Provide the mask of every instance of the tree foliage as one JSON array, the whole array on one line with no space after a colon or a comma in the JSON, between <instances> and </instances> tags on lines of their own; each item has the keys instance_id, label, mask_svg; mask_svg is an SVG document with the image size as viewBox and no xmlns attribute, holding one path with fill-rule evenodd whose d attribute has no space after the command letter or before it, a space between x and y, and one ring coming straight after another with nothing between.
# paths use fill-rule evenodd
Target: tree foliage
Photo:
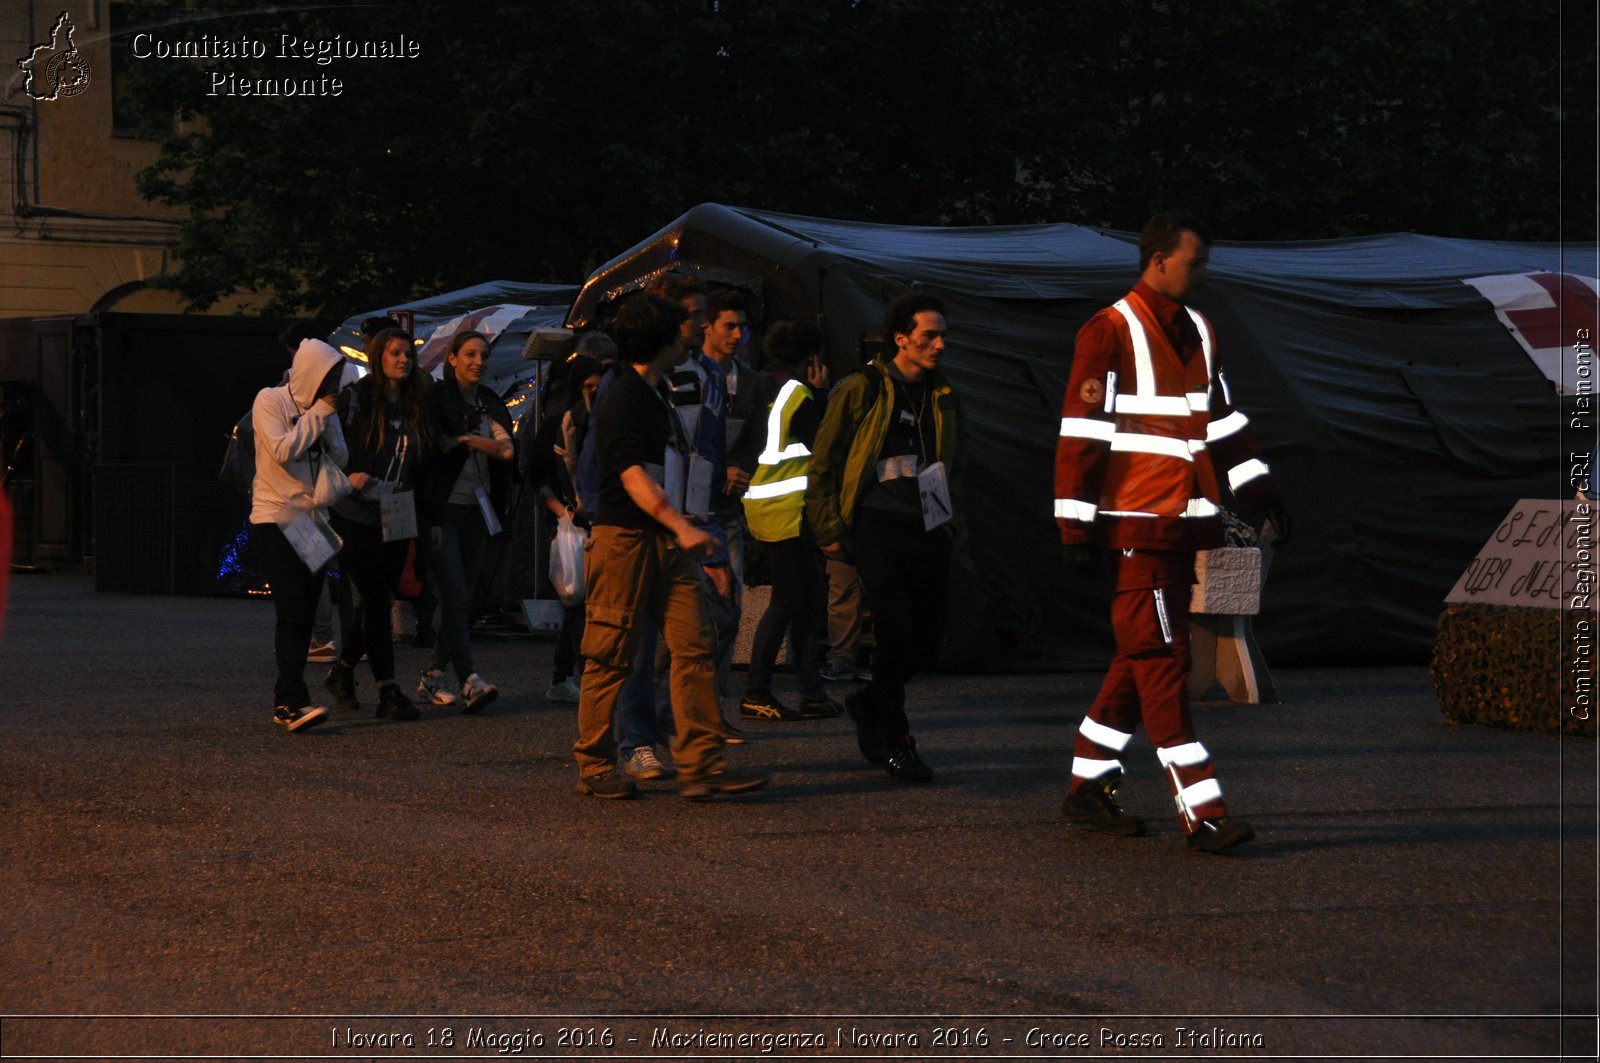
<instances>
[{"instance_id":1,"label":"tree foliage","mask_svg":"<svg viewBox=\"0 0 1600 1063\"><path fill-rule=\"evenodd\" d=\"M237 289L276 293L271 309L336 314L497 277L572 282L700 201L904 224L1082 223L1135 229L1152 210L1183 205L1209 218L1220 238L1246 240L1321 238L1399 230L1496 239L1593 239L1594 197L1579 194L1560 211L1561 170L1593 159L1593 49L1563 47L1561 7L1482 0L1222 0L1198 6L1167 0L1077 0L1069 5L1000 0L621 1L488 5L416 0L398 5L276 10L151 1L134 5L134 23L170 40L210 35L266 41L274 53L261 60L137 60L132 93L162 141L161 160L141 178L146 195L193 210L176 250L184 266L174 285L200 308ZM309 39L419 40L418 60L278 60L278 33ZM340 77L345 89L337 98L208 95L212 70L243 77ZM169 133L174 106L187 120Z\"/></svg>"}]
</instances>

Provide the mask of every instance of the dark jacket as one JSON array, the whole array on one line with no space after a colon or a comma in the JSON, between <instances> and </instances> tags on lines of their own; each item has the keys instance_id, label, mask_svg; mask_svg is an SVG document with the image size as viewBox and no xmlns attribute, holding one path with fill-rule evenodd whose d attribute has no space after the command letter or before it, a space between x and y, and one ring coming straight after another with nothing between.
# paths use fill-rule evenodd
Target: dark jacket
<instances>
[{"instance_id":1,"label":"dark jacket","mask_svg":"<svg viewBox=\"0 0 1600 1063\"><path fill-rule=\"evenodd\" d=\"M875 465L894 410L896 385L883 359L877 359L837 383L812 446L806 495L806 515L819 545L829 545L844 540L853 528L861 496L871 484ZM952 498L957 497L965 439L964 417L956 395L944 374L935 371L927 375L930 402L934 416L936 447L932 458L945 463Z\"/></svg>"},{"instance_id":2,"label":"dark jacket","mask_svg":"<svg viewBox=\"0 0 1600 1063\"><path fill-rule=\"evenodd\" d=\"M408 436L407 455L413 472L409 478L402 477L399 489L414 491L419 529L439 526L439 518L433 495L433 480L439 460L438 452L425 446L417 430L403 429L401 433L385 431L383 442L375 447L369 441L373 419L383 412L373 410L371 386L368 378L340 391L336 401L336 408L350 455L344 467L346 473L363 472L381 480L389 475L399 435ZM381 522L377 500L353 492L334 506L336 512L349 519L371 525Z\"/></svg>"},{"instance_id":3,"label":"dark jacket","mask_svg":"<svg viewBox=\"0 0 1600 1063\"><path fill-rule=\"evenodd\" d=\"M512 417L501 399L483 386L478 387L478 407L469 404L451 380L436 381L429 390L426 405L432 417L438 440L437 464L432 476L430 505L442 511L470 453L468 448L455 442L458 436L478 432L480 409L515 439ZM488 461L491 503L506 525L517 463L514 456L511 461Z\"/></svg>"}]
</instances>

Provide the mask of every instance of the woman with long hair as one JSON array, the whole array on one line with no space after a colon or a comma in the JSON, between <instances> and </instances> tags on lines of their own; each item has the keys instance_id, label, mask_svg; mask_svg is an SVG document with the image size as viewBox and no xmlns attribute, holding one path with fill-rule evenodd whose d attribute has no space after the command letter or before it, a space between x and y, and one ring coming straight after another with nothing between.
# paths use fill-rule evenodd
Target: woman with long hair
<instances>
[{"instance_id":1,"label":"woman with long hair","mask_svg":"<svg viewBox=\"0 0 1600 1063\"><path fill-rule=\"evenodd\" d=\"M441 599L439 631L431 663L421 676L417 694L435 705L455 705L458 696L447 686L446 669L453 666L460 685L463 712L477 712L495 699L499 691L475 672L468 632L472 603L486 542L499 531L511 478L514 449L511 416L501 399L481 384L488 359L488 339L479 331L462 331L453 337L443 370L443 379L428 392L428 406L440 447L438 472L433 485L433 497L443 534L431 557Z\"/></svg>"},{"instance_id":2,"label":"woman with long hair","mask_svg":"<svg viewBox=\"0 0 1600 1063\"><path fill-rule=\"evenodd\" d=\"M404 567L410 544L420 533L425 544L440 535L428 487L436 444L434 427L425 405L429 382L417 366L411 335L400 328L386 328L376 333L365 346L369 375L339 393L338 414L350 454L345 471L355 491L333 507L332 524L343 540L339 602L342 637L339 655L325 682L340 710L359 711L354 669L365 653L378 689L376 716L403 720L417 719L420 711L395 683L394 651L390 621L392 594Z\"/></svg>"}]
</instances>

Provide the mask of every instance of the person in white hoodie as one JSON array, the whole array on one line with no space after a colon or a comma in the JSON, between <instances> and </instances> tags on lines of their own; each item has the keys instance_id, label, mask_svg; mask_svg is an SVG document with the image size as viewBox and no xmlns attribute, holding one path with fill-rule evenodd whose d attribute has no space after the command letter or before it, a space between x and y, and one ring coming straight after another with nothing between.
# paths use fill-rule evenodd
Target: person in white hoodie
<instances>
[{"instance_id":1,"label":"person in white hoodie","mask_svg":"<svg viewBox=\"0 0 1600 1063\"><path fill-rule=\"evenodd\" d=\"M311 727L325 720L326 708L312 705L305 681L306 649L326 567L309 568L283 529L308 510L325 522L327 510L316 508L311 497L323 462L341 468L349 456L335 410L335 396L345 361L341 353L323 341L308 339L301 341L292 361L288 384L260 390L253 405L256 459L251 525L253 543L271 587L276 616L275 653L277 672L274 721L292 732Z\"/></svg>"}]
</instances>

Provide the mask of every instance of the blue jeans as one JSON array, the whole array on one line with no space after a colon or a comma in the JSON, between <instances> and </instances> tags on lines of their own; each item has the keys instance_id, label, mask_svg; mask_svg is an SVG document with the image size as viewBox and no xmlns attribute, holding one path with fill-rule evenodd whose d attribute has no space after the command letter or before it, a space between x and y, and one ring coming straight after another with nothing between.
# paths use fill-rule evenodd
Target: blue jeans
<instances>
[{"instance_id":1,"label":"blue jeans","mask_svg":"<svg viewBox=\"0 0 1600 1063\"><path fill-rule=\"evenodd\" d=\"M659 633L647 617L640 621L640 648L633 663L633 671L624 686L619 699L618 744L622 759L627 759L637 748L654 744L668 744L674 732L674 719L670 690L671 656L658 637ZM729 695L723 690L724 666L730 666L739 623L739 595L743 580L736 580L733 600L724 600L716 594L703 566L696 565L695 570L714 634L714 661L717 671L717 699ZM743 541L739 541L741 559Z\"/></svg>"},{"instance_id":2,"label":"blue jeans","mask_svg":"<svg viewBox=\"0 0 1600 1063\"><path fill-rule=\"evenodd\" d=\"M659 630L653 618L641 613L637 615L637 648L632 661L632 670L622 687L617 702L617 741L620 759L625 760L638 748L668 743L675 730L670 695L665 690L659 698L656 685ZM671 673L664 666L661 671L663 677Z\"/></svg>"},{"instance_id":3,"label":"blue jeans","mask_svg":"<svg viewBox=\"0 0 1600 1063\"><path fill-rule=\"evenodd\" d=\"M472 605L480 568L488 536L478 505L444 505L441 518L442 543L432 554L431 560L441 602L439 628L430 668L441 670L453 664L458 679L463 682L475 672L468 631Z\"/></svg>"}]
</instances>

